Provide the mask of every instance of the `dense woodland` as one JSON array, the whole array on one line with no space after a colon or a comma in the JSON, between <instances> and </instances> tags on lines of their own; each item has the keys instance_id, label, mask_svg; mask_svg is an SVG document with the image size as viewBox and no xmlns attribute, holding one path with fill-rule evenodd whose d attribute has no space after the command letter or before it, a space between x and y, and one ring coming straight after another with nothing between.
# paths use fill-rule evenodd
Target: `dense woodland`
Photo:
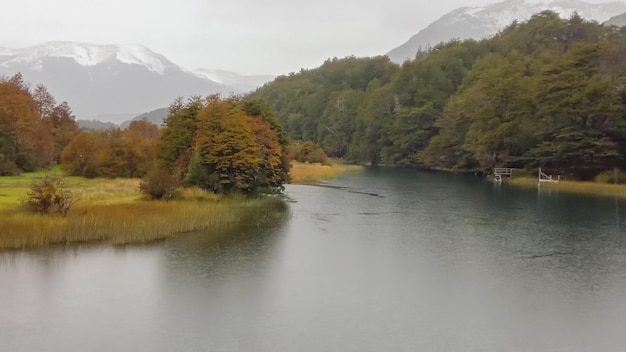
<instances>
[{"instance_id":1,"label":"dense woodland","mask_svg":"<svg viewBox=\"0 0 626 352\"><path fill-rule=\"evenodd\" d=\"M39 85L33 90L24 82L21 75L18 74L9 78L0 77L0 176L18 174L23 171L31 171L44 167L55 165L59 162L64 148L80 131L72 116L70 106L65 102L57 104L54 98L43 85Z\"/></svg>"},{"instance_id":2,"label":"dense woodland","mask_svg":"<svg viewBox=\"0 0 626 352\"><path fill-rule=\"evenodd\" d=\"M624 169L626 150L626 29L604 26L575 16L563 20L556 13L545 11L522 23L514 23L492 38L484 40L453 41L419 52L414 60L397 66L386 57L329 59L319 68L279 77L245 98L194 97L172 103L162 129L146 120L133 121L126 129L112 128L101 131L80 131L66 102L58 104L43 85L33 89L18 76L0 78L0 175L11 175L57 164L68 174L89 177L140 177L165 175L184 185L201 187L219 193L279 192L288 178L290 154L311 161L323 161L325 157L315 148L316 143L330 156L353 162L471 171L487 171L493 167L542 168L583 179L590 179L605 170ZM299 150L289 150L289 142Z\"/></svg>"},{"instance_id":3,"label":"dense woodland","mask_svg":"<svg viewBox=\"0 0 626 352\"><path fill-rule=\"evenodd\" d=\"M287 137L277 119L264 101L254 100L244 100L233 97L224 100L218 96L210 96L203 99L195 97L185 102L180 98L170 106L169 113L156 150L156 168L170 171L187 186L196 186L219 193L238 193L249 194L282 192L284 183L288 182L289 162Z\"/></svg>"},{"instance_id":4,"label":"dense woodland","mask_svg":"<svg viewBox=\"0 0 626 352\"><path fill-rule=\"evenodd\" d=\"M260 88L251 96L267 100L292 139L316 142L331 156L353 162L473 171L487 171L493 167L543 168L589 180L601 171L624 167L626 142L626 30L615 27L606 27L575 15L563 20L555 13L546 10L525 22L512 24L492 38L484 40L451 41L418 53L415 59L400 66L390 62L387 57L330 59L318 68L282 76Z\"/></svg>"},{"instance_id":5,"label":"dense woodland","mask_svg":"<svg viewBox=\"0 0 626 352\"><path fill-rule=\"evenodd\" d=\"M45 87L41 86L31 89L18 74L9 78L0 78L0 176L13 175L59 164L66 174L87 177L145 177L145 193L157 198L166 197L168 190L181 186L195 186L218 193L238 193L250 195L261 193L276 193L282 191L284 183L288 181L289 161L286 135L277 119L264 101L248 100L233 97L225 99L218 96L192 97L185 101L181 98L170 104L168 116L161 128L146 120L134 120L126 129L114 128L98 131L81 131L76 123L68 103L57 104Z\"/></svg>"}]
</instances>

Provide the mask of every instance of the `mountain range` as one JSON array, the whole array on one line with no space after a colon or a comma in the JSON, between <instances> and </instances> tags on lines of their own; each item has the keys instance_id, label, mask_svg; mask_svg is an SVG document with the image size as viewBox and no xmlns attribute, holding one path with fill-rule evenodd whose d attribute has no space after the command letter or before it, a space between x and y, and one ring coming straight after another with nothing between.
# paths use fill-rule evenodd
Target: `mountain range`
<instances>
[{"instance_id":1,"label":"mountain range","mask_svg":"<svg viewBox=\"0 0 626 352\"><path fill-rule=\"evenodd\" d=\"M0 48L0 75L10 76L20 72L25 80L33 85L43 84L58 101L68 101L77 119L106 121L120 123L167 106L179 96L242 93L251 91L275 78L268 75L246 76L222 70L198 68L192 71L181 67L160 54L138 45L99 45L62 41L56 41L19 49ZM516 20L523 21L544 10L551 10L566 18L577 12L583 18L616 25L626 25L626 2L609 2L601 4L592 4L577 0L560 0L547 3L534 3L524 0L507 0L489 5L477 7L463 7L446 14L420 31L403 44L387 53L391 60L398 63L414 58L418 51L452 39L479 39L492 36ZM161 110L151 115L157 123L166 110Z\"/></svg>"},{"instance_id":2,"label":"mountain range","mask_svg":"<svg viewBox=\"0 0 626 352\"><path fill-rule=\"evenodd\" d=\"M615 16L626 13L626 3L620 2L610 2L598 4L593 4L576 0L560 0L547 3L534 3L524 0L507 0L486 6L470 7L463 7L446 14L420 31L403 44L393 49L387 53L391 60L398 63L415 58L416 53L420 50L425 50L438 44L453 39L483 39L496 34L514 21L524 21L529 19L532 15L546 10L550 10L557 13L563 18L567 18L576 13L588 20L594 20L600 22L604 22Z\"/></svg>"},{"instance_id":3,"label":"mountain range","mask_svg":"<svg viewBox=\"0 0 626 352\"><path fill-rule=\"evenodd\" d=\"M187 70L175 64L162 55L138 45L99 45L60 41L56 41L19 49L0 48L0 73L8 76L20 72L26 82L34 84L43 84L58 101L67 101L78 118L87 119L98 118L110 121L121 122L141 112L164 107L180 96L241 93L251 90L274 78L270 76L242 76L231 72L200 69L196 72Z\"/></svg>"}]
</instances>

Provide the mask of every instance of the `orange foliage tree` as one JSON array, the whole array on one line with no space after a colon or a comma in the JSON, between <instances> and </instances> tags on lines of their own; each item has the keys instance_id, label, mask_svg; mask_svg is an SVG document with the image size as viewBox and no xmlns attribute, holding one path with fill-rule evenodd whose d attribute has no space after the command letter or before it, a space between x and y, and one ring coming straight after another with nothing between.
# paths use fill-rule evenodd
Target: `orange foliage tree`
<instances>
[{"instance_id":1,"label":"orange foliage tree","mask_svg":"<svg viewBox=\"0 0 626 352\"><path fill-rule=\"evenodd\" d=\"M80 132L65 148L61 156L61 166L63 171L71 175L90 177L105 177L109 178L122 177L143 177L148 171L153 161L159 134L158 127L147 120L139 120L131 123L127 129L123 130L116 128L93 132Z\"/></svg>"},{"instance_id":2,"label":"orange foliage tree","mask_svg":"<svg viewBox=\"0 0 626 352\"><path fill-rule=\"evenodd\" d=\"M104 141L95 132L80 132L64 149L61 155L61 167L64 172L70 175L89 177L90 178L99 176L99 162L97 158L98 153L104 148Z\"/></svg>"},{"instance_id":3,"label":"orange foliage tree","mask_svg":"<svg viewBox=\"0 0 626 352\"><path fill-rule=\"evenodd\" d=\"M281 125L274 126L258 114L251 114L244 101L237 98L224 99L216 95L203 99L193 98L185 105L178 99L165 122L165 126L158 147L157 159L160 168L176 170L176 174L188 185L194 185L220 193L228 193L237 192L251 195L262 192L280 192L287 181L288 163L284 163L286 149L281 146L278 131ZM182 163L181 156L187 156Z\"/></svg>"},{"instance_id":4,"label":"orange foliage tree","mask_svg":"<svg viewBox=\"0 0 626 352\"><path fill-rule=\"evenodd\" d=\"M37 103L30 91L29 87L22 79L22 75L18 74L10 78L0 77L0 175L18 174L22 171L31 171L39 167L48 166L53 162L53 142L49 127L39 112Z\"/></svg>"},{"instance_id":5,"label":"orange foliage tree","mask_svg":"<svg viewBox=\"0 0 626 352\"><path fill-rule=\"evenodd\" d=\"M156 152L156 148L160 133L158 126L145 119L132 121L126 130L123 131L123 135L128 144L129 151L128 155L127 164L129 171L129 176L134 177L142 177L148 172L152 165Z\"/></svg>"}]
</instances>

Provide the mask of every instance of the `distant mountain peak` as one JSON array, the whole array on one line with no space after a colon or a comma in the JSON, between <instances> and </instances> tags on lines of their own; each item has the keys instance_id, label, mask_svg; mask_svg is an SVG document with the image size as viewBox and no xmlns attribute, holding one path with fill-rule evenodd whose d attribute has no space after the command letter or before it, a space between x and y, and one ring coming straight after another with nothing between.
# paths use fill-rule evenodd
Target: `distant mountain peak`
<instances>
[{"instance_id":1,"label":"distant mountain peak","mask_svg":"<svg viewBox=\"0 0 626 352\"><path fill-rule=\"evenodd\" d=\"M166 68L180 68L176 65L168 60L162 55L154 52L140 45L99 45L83 43L63 41L52 41L29 47L18 49L8 49L0 48L0 55L11 56L11 58L1 64L5 66L12 62L18 63L25 63L32 64L35 69L42 58L47 57L68 58L72 59L82 66L94 66L109 60L115 60L127 64L134 64L143 66L153 72L163 74Z\"/></svg>"},{"instance_id":2,"label":"distant mountain peak","mask_svg":"<svg viewBox=\"0 0 626 352\"><path fill-rule=\"evenodd\" d=\"M124 114L155 109L169 104L180 96L238 93L238 89L203 78L167 60L164 56L139 45L100 45L62 41L53 41L19 49L0 49L0 75L10 76L20 72L25 81L33 85L43 84L58 101L68 101L78 119L91 118L95 116ZM123 119L130 118L136 114L131 114Z\"/></svg>"},{"instance_id":3,"label":"distant mountain peak","mask_svg":"<svg viewBox=\"0 0 626 352\"><path fill-rule=\"evenodd\" d=\"M601 22L605 21L614 16L626 12L626 3L616 1L597 4L593 4L577 0L558 0L550 2L530 2L526 0L507 0L482 6L459 8L448 13L429 25L413 36L404 44L386 53L394 62L402 62L408 59L413 59L420 48L424 49L452 39L482 39L494 35L515 21L525 21L535 14L547 10L557 13L564 18L569 18L575 13L586 19Z\"/></svg>"}]
</instances>

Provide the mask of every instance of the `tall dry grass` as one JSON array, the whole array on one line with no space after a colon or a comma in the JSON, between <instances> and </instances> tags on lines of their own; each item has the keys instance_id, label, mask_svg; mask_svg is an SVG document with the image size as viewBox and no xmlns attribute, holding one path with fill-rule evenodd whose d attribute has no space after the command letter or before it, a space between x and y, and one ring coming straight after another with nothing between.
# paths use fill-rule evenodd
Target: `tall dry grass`
<instances>
[{"instance_id":1,"label":"tall dry grass","mask_svg":"<svg viewBox=\"0 0 626 352\"><path fill-rule=\"evenodd\" d=\"M79 178L67 178L68 189L74 194L75 203L66 217L40 215L27 212L19 204L20 198L24 197L34 178L30 174L19 178L0 178L0 194L5 194L0 211L0 249L12 249L42 246L50 244L96 241L105 241L115 244L142 243L161 239L185 232L204 230L218 230L236 226L243 222L253 222L261 225L277 219L285 213L286 207L282 199L272 198L247 199L243 198L226 198L212 194L200 189L183 190L181 199L169 202L145 200L138 189L139 180L116 179L112 180L104 179L90 180Z\"/></svg>"},{"instance_id":2,"label":"tall dry grass","mask_svg":"<svg viewBox=\"0 0 626 352\"><path fill-rule=\"evenodd\" d=\"M301 184L314 183L329 179L334 178L344 173L364 170L362 166L354 165L349 165L337 163L332 163L329 165L293 162L290 171L291 182L295 184Z\"/></svg>"},{"instance_id":3,"label":"tall dry grass","mask_svg":"<svg viewBox=\"0 0 626 352\"><path fill-rule=\"evenodd\" d=\"M590 194L622 197L626 198L626 185L622 184L610 184L594 182L570 181L566 180L562 180L558 183L553 183L543 182L539 187L547 189L557 189L560 191L584 194ZM530 177L515 177L508 181L508 182L514 185L524 187L538 187L538 179Z\"/></svg>"}]
</instances>

